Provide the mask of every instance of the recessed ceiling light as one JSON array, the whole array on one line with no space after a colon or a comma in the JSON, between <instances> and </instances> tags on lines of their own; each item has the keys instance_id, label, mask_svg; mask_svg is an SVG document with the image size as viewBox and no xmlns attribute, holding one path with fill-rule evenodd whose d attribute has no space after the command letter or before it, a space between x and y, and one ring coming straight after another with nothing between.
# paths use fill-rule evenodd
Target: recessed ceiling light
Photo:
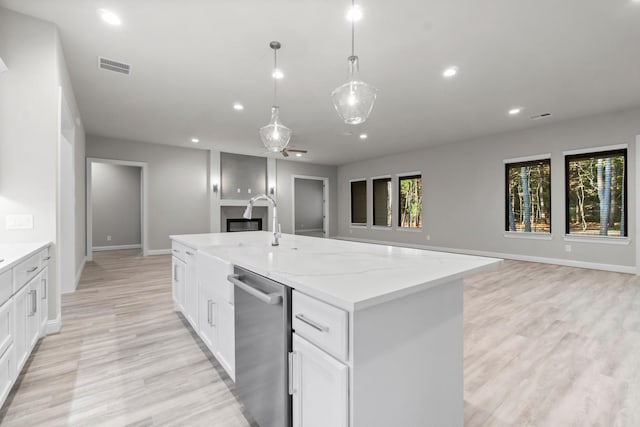
<instances>
[{"instance_id":1,"label":"recessed ceiling light","mask_svg":"<svg viewBox=\"0 0 640 427\"><path fill-rule=\"evenodd\" d=\"M200 142L201 141L197 138L192 138L191 141L192 143L196 144Z\"/></svg>"},{"instance_id":2,"label":"recessed ceiling light","mask_svg":"<svg viewBox=\"0 0 640 427\"><path fill-rule=\"evenodd\" d=\"M275 68L272 74L272 77L279 80L283 78L284 76L284 72L283 74L282 70Z\"/></svg>"},{"instance_id":3,"label":"recessed ceiling light","mask_svg":"<svg viewBox=\"0 0 640 427\"><path fill-rule=\"evenodd\" d=\"M296 157L301 157L302 155L302 153L296 153Z\"/></svg>"},{"instance_id":4,"label":"recessed ceiling light","mask_svg":"<svg viewBox=\"0 0 640 427\"><path fill-rule=\"evenodd\" d=\"M458 72L458 68L456 66L452 66L447 68L442 72L443 77L448 78L454 77Z\"/></svg>"},{"instance_id":5,"label":"recessed ceiling light","mask_svg":"<svg viewBox=\"0 0 640 427\"><path fill-rule=\"evenodd\" d=\"M240 111L244 110L244 106L242 104L235 102L233 105L234 110Z\"/></svg>"},{"instance_id":6,"label":"recessed ceiling light","mask_svg":"<svg viewBox=\"0 0 640 427\"><path fill-rule=\"evenodd\" d=\"M520 114L522 112L522 108L518 107L517 107L509 110L508 113L509 115L514 116Z\"/></svg>"},{"instance_id":7,"label":"recessed ceiling light","mask_svg":"<svg viewBox=\"0 0 640 427\"><path fill-rule=\"evenodd\" d=\"M115 26L119 26L123 23L122 22L119 16L113 12L106 9L100 9L99 8L98 13L103 21L111 25Z\"/></svg>"},{"instance_id":8,"label":"recessed ceiling light","mask_svg":"<svg viewBox=\"0 0 640 427\"><path fill-rule=\"evenodd\" d=\"M360 6L359 5L355 5L349 9L346 15L346 19L351 22L356 22L361 20L363 16L363 12Z\"/></svg>"},{"instance_id":9,"label":"recessed ceiling light","mask_svg":"<svg viewBox=\"0 0 640 427\"><path fill-rule=\"evenodd\" d=\"M363 133L359 135L359 138L363 140L368 138L368 135L365 133Z\"/></svg>"}]
</instances>

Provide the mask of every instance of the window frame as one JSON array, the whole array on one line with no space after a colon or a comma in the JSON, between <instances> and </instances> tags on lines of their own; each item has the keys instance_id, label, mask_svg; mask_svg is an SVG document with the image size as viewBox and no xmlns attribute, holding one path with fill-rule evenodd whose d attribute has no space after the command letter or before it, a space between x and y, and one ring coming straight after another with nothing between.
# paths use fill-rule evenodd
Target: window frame
<instances>
[{"instance_id":1,"label":"window frame","mask_svg":"<svg viewBox=\"0 0 640 427\"><path fill-rule=\"evenodd\" d=\"M597 148L587 151L580 150L575 152L564 152L565 182L564 188L565 192L565 238L590 239L629 239L628 216L628 168L628 146L616 146L614 147L605 147ZM626 226L624 235L616 236L603 236L595 234L591 234L583 235L570 232L570 194L569 181L570 161L593 159L611 157L616 157L622 155L624 163L623 184L624 208L622 212Z\"/></svg>"},{"instance_id":2,"label":"window frame","mask_svg":"<svg viewBox=\"0 0 640 427\"><path fill-rule=\"evenodd\" d=\"M368 224L368 193L368 178L363 178L361 179L353 179L349 181L350 185L350 226L355 227L366 227ZM364 204L365 214L365 222L362 223L358 222L353 222L354 216L354 207L353 188L354 184L364 182L365 188L365 200Z\"/></svg>"},{"instance_id":3,"label":"window frame","mask_svg":"<svg viewBox=\"0 0 640 427\"><path fill-rule=\"evenodd\" d=\"M402 214L401 216L402 209L400 205L401 197L401 184L402 180L407 179L414 179L419 178L422 182L423 174L419 171L414 172L410 172L397 175L397 200L398 204L397 219L397 230L404 231L410 230L413 231L421 231L425 224L421 221L420 227L403 227L402 224ZM421 203L421 217L424 209L424 185L422 186Z\"/></svg>"},{"instance_id":4,"label":"window frame","mask_svg":"<svg viewBox=\"0 0 640 427\"><path fill-rule=\"evenodd\" d=\"M505 179L504 183L505 193L505 204L504 208L505 220L504 232L514 236L551 236L553 231L553 223L552 212L553 202L552 179L552 174L551 155L542 155L523 158L503 160L505 168ZM548 162L549 166L549 231L536 231L528 232L513 230L515 231L510 230L509 225L509 210L510 206L509 193L509 171L510 167L520 167L539 163L540 162Z\"/></svg>"},{"instance_id":5,"label":"window frame","mask_svg":"<svg viewBox=\"0 0 640 427\"><path fill-rule=\"evenodd\" d=\"M384 175L384 176L371 177L372 187L372 227L383 229L391 229L393 226L393 190L392 192L393 184L393 180L391 175ZM376 199L375 182L380 180L388 181L391 185L391 194L388 195L389 203L391 207L391 217L389 225L376 225Z\"/></svg>"}]
</instances>

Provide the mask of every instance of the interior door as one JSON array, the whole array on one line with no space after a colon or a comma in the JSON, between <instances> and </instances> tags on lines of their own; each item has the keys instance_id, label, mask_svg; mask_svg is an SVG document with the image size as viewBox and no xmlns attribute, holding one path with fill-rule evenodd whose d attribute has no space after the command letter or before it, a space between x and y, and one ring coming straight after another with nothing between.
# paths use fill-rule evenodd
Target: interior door
<instances>
[{"instance_id":1,"label":"interior door","mask_svg":"<svg viewBox=\"0 0 640 427\"><path fill-rule=\"evenodd\" d=\"M294 177L294 234L316 237L327 237L325 212L326 200L326 186L324 178L310 178Z\"/></svg>"}]
</instances>

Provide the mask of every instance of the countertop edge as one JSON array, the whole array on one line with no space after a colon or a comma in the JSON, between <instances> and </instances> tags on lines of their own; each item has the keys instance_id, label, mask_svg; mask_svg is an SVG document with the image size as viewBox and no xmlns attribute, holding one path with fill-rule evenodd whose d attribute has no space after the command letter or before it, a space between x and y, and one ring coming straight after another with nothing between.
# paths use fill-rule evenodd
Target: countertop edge
<instances>
[{"instance_id":1,"label":"countertop edge","mask_svg":"<svg viewBox=\"0 0 640 427\"><path fill-rule=\"evenodd\" d=\"M23 246L28 247L28 250L21 252L15 257L9 259L4 261L0 267L0 274L1 274L11 269L25 259L39 251L47 247L51 247L53 243L49 241L50 242L34 242L12 243L0 245L4 247L19 246ZM30 247L30 245L34 245Z\"/></svg>"}]
</instances>

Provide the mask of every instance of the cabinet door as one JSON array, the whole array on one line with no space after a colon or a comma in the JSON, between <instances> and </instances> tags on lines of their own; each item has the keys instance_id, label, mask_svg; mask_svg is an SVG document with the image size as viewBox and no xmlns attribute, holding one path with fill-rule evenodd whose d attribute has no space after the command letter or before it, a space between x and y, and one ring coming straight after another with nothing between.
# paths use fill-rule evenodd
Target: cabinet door
<instances>
[{"instance_id":1,"label":"cabinet door","mask_svg":"<svg viewBox=\"0 0 640 427\"><path fill-rule=\"evenodd\" d=\"M195 251L191 249L187 249L186 254L186 258L185 291L184 314L187 319L195 331L198 331L198 293L196 269Z\"/></svg>"},{"instance_id":2,"label":"cabinet door","mask_svg":"<svg viewBox=\"0 0 640 427\"><path fill-rule=\"evenodd\" d=\"M40 286L39 295L40 299L39 301L40 305L39 309L40 319L40 336L45 336L48 319L48 297L49 291L48 286L49 284L48 269L46 266L40 275Z\"/></svg>"},{"instance_id":3,"label":"cabinet door","mask_svg":"<svg viewBox=\"0 0 640 427\"><path fill-rule=\"evenodd\" d=\"M320 349L294 333L293 336L292 371L293 376L292 380L293 414L293 427L348 427L348 367Z\"/></svg>"},{"instance_id":4,"label":"cabinet door","mask_svg":"<svg viewBox=\"0 0 640 427\"><path fill-rule=\"evenodd\" d=\"M217 348L216 357L233 381L235 381L235 330L234 307L226 301L221 300L217 300L215 313L216 317L217 333Z\"/></svg>"},{"instance_id":5,"label":"cabinet door","mask_svg":"<svg viewBox=\"0 0 640 427\"><path fill-rule=\"evenodd\" d=\"M15 350L16 372L19 372L22 368L27 359L30 350L28 342L28 322L30 311L30 301L29 286L25 286L18 292L14 298L14 302L15 314L14 318L15 326L15 333L14 340Z\"/></svg>"},{"instance_id":6,"label":"cabinet door","mask_svg":"<svg viewBox=\"0 0 640 427\"><path fill-rule=\"evenodd\" d=\"M206 289L204 286L199 288L199 296L198 300L199 308L199 335L212 353L216 354L217 349L216 328L216 305L211 291Z\"/></svg>"},{"instance_id":7,"label":"cabinet door","mask_svg":"<svg viewBox=\"0 0 640 427\"><path fill-rule=\"evenodd\" d=\"M31 351L37 342L40 336L40 328L41 324L40 319L41 304L40 295L40 291L41 285L40 280L40 276L38 276L32 280L28 286L29 290L28 294L29 306L30 310L28 314L28 344L29 352Z\"/></svg>"},{"instance_id":8,"label":"cabinet door","mask_svg":"<svg viewBox=\"0 0 640 427\"><path fill-rule=\"evenodd\" d=\"M185 271L185 263L176 257L174 256L172 259L172 294L174 302L174 307L175 311L184 312L183 303L184 305L184 293Z\"/></svg>"}]
</instances>

